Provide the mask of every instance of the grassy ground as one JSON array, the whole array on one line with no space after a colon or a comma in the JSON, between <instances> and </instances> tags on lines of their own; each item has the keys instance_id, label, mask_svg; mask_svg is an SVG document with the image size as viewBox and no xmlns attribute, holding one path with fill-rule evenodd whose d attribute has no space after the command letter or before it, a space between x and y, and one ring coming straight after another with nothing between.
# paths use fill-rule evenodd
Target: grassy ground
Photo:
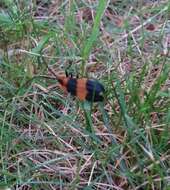
<instances>
[{"instance_id":1,"label":"grassy ground","mask_svg":"<svg viewBox=\"0 0 170 190\"><path fill-rule=\"evenodd\" d=\"M122 190L170 190L170 73L170 2L166 0L155 1L147 0L128 0L124 1L114 0L107 1L83 0L78 1L74 0L38 0L0 0L0 7L0 189L16 189L20 190L31 189L39 190L58 189L79 189L90 190L94 189L103 190L109 189ZM46 64L58 73L63 72L67 69L75 75L98 79L105 85L105 101L91 105L87 102L81 102L67 94L63 93L58 87L56 80L50 79L51 75L48 71Z\"/></svg>"}]
</instances>

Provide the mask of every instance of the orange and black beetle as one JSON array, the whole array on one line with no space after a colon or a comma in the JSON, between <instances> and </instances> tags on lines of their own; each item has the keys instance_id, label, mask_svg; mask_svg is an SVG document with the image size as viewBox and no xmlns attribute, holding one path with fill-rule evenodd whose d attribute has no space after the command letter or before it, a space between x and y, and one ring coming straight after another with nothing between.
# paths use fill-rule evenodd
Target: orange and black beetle
<instances>
[{"instance_id":1,"label":"orange and black beetle","mask_svg":"<svg viewBox=\"0 0 170 190\"><path fill-rule=\"evenodd\" d=\"M62 89L66 92L68 92L72 95L78 97L78 99L82 101L85 100L92 102L94 102L103 101L104 99L103 95L105 91L104 87L99 81L91 79L85 78L73 78L71 74L70 77L66 71L66 75L57 75L52 69L48 67L48 70L53 74L60 84L61 89Z\"/></svg>"},{"instance_id":2,"label":"orange and black beetle","mask_svg":"<svg viewBox=\"0 0 170 190\"><path fill-rule=\"evenodd\" d=\"M61 87L65 92L69 92L72 95L78 97L79 100L84 101L82 100L87 100L92 102L103 101L104 97L103 98L103 94L105 91L104 86L99 82L96 80L85 78L75 78L67 76L62 76L58 75L57 78L57 79L59 82Z\"/></svg>"}]
</instances>

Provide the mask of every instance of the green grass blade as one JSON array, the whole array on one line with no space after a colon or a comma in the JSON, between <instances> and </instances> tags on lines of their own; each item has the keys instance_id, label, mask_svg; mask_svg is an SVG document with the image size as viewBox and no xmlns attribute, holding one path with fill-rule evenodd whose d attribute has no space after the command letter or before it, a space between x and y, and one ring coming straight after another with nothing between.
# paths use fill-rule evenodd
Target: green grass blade
<instances>
[{"instance_id":1,"label":"green grass blade","mask_svg":"<svg viewBox=\"0 0 170 190\"><path fill-rule=\"evenodd\" d=\"M85 60L87 60L93 47L93 46L97 39L98 38L100 25L101 20L106 8L109 1L105 0L100 0L97 8L95 19L94 18L94 23L91 34L89 38L84 43L82 54L82 58ZM83 72L81 73L84 73L85 69L85 64L83 64L82 67Z\"/></svg>"}]
</instances>

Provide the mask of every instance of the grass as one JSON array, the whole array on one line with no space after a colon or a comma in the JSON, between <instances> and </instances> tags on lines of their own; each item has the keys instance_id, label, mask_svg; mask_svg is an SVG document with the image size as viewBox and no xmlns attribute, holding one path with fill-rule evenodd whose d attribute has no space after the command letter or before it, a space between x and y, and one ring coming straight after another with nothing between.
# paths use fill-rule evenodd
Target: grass
<instances>
[{"instance_id":1,"label":"grass","mask_svg":"<svg viewBox=\"0 0 170 190\"><path fill-rule=\"evenodd\" d=\"M138 190L147 189L170 190L170 78L169 50L170 46L169 25L170 21L169 17L170 5L169 0L155 1L71 1L17 1L9 0L0 2L0 127L0 189L80 189L89 190L93 189ZM106 92L104 102L97 103L81 102L75 98L65 94L58 88L56 80L52 79L45 63L57 73L62 72L67 69L75 75L97 78L104 84Z\"/></svg>"}]
</instances>

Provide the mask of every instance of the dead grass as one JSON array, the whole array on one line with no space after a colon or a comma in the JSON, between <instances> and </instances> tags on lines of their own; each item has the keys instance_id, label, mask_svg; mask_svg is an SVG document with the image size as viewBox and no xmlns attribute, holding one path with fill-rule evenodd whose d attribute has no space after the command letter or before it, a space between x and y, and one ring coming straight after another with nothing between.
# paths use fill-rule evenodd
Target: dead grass
<instances>
[{"instance_id":1,"label":"dead grass","mask_svg":"<svg viewBox=\"0 0 170 190\"><path fill-rule=\"evenodd\" d=\"M82 189L86 190L95 189L101 190L110 189L120 190L131 189L137 190L148 189L168 190L170 186L170 155L169 148L170 142L169 138L170 108L170 78L169 71L170 25L169 14L170 4L167 0L155 1L111 1L102 1L98 8L98 1L91 0L83 1L61 1L57 0L47 1L4 2L0 7L0 74L0 121L1 125L0 132L0 169L0 187L20 190L27 189ZM77 74L99 79L105 84L106 92L104 103L91 105L80 102L69 95L62 92L48 71L44 61L57 73L62 72L68 68L75 75Z\"/></svg>"}]
</instances>

